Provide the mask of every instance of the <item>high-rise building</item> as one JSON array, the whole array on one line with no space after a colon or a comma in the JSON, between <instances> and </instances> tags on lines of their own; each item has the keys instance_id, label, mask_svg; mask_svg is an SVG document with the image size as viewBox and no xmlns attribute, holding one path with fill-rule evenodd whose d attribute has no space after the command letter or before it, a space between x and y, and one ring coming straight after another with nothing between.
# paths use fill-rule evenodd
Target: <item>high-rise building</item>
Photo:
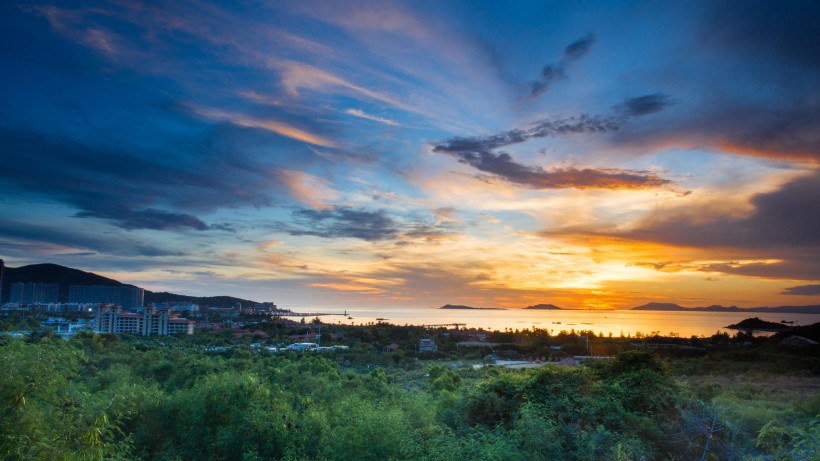
<instances>
[{"instance_id":1,"label":"high-rise building","mask_svg":"<svg viewBox=\"0 0 820 461\"><path fill-rule=\"evenodd\" d=\"M192 334L194 321L182 318L178 318L167 310L158 310L151 308L146 308L144 313L126 312L119 308L106 306L98 308L96 319L96 332L101 333L124 333L147 336L149 335Z\"/></svg>"},{"instance_id":2,"label":"high-rise building","mask_svg":"<svg viewBox=\"0 0 820 461\"><path fill-rule=\"evenodd\" d=\"M97 285L93 286L83 285L73 285L69 287L69 303L100 304L112 304L120 306L126 309L142 308L144 301L144 289L138 287L126 285L118 286L107 286Z\"/></svg>"},{"instance_id":3,"label":"high-rise building","mask_svg":"<svg viewBox=\"0 0 820 461\"><path fill-rule=\"evenodd\" d=\"M2 300L3 286L3 280L4 266L4 262L1 258L0 261L0 304L2 304L3 298Z\"/></svg>"},{"instance_id":4,"label":"high-rise building","mask_svg":"<svg viewBox=\"0 0 820 461\"><path fill-rule=\"evenodd\" d=\"M57 303L59 295L59 284L35 283L23 283L19 282L11 285L10 302L22 305L37 304Z\"/></svg>"}]
</instances>

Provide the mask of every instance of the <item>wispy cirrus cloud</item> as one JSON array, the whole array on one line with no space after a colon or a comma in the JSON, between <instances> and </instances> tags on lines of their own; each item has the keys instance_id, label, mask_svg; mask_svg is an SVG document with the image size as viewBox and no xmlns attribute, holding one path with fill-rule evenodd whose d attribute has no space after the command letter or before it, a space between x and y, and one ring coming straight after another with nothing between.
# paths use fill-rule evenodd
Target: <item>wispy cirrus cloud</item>
<instances>
[{"instance_id":1,"label":"wispy cirrus cloud","mask_svg":"<svg viewBox=\"0 0 820 461\"><path fill-rule=\"evenodd\" d=\"M287 192L293 199L317 209L324 209L329 207L328 202L338 198L339 194L332 186L328 180L300 171L285 169L280 169L275 172L275 176L286 186Z\"/></svg>"},{"instance_id":2,"label":"wispy cirrus cloud","mask_svg":"<svg viewBox=\"0 0 820 461\"><path fill-rule=\"evenodd\" d=\"M348 109L343 112L349 115L385 124L391 126L399 126L399 123L389 119L384 118L369 114L360 109Z\"/></svg>"},{"instance_id":3,"label":"wispy cirrus cloud","mask_svg":"<svg viewBox=\"0 0 820 461\"><path fill-rule=\"evenodd\" d=\"M281 77L281 83L287 93L292 96L298 96L301 89L307 89L319 91L326 91L336 89L346 89L357 95L381 102L405 110L415 110L394 97L353 83L329 72L307 64L293 61L281 61L271 60L271 66L279 70Z\"/></svg>"},{"instance_id":4,"label":"wispy cirrus cloud","mask_svg":"<svg viewBox=\"0 0 820 461\"><path fill-rule=\"evenodd\" d=\"M314 134L281 121L263 118L254 117L246 114L198 106L188 105L189 108L196 114L208 119L220 121L225 121L241 127L262 129L271 132L293 139L315 145L325 147L335 147L336 143L329 139L319 135Z\"/></svg>"}]
</instances>

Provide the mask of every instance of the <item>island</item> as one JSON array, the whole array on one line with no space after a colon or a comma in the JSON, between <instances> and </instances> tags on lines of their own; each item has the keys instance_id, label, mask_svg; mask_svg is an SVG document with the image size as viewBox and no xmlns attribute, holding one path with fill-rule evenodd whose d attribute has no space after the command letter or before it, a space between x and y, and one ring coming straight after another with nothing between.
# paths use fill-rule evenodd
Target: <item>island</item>
<instances>
[{"instance_id":1,"label":"island","mask_svg":"<svg viewBox=\"0 0 820 461\"><path fill-rule=\"evenodd\" d=\"M670 311L697 312L731 312L735 313L752 312L770 312L785 313L808 314L820 314L820 305L788 306L766 307L757 307L743 308L736 306L730 306L712 305L704 307L685 307L672 303L667 303L652 302L632 308L629 310Z\"/></svg>"},{"instance_id":2,"label":"island","mask_svg":"<svg viewBox=\"0 0 820 461\"><path fill-rule=\"evenodd\" d=\"M507 310L503 308L492 308L494 307L487 308L475 307L463 305L456 305L446 304L438 309L443 309L466 310Z\"/></svg>"},{"instance_id":3,"label":"island","mask_svg":"<svg viewBox=\"0 0 820 461\"><path fill-rule=\"evenodd\" d=\"M736 324L730 325L724 328L743 331L750 335L754 331L773 332L777 332L794 329L792 327L773 322L765 321L755 317L753 318L748 318Z\"/></svg>"},{"instance_id":4,"label":"island","mask_svg":"<svg viewBox=\"0 0 820 461\"><path fill-rule=\"evenodd\" d=\"M557 306L553 304L535 304L537 305L532 305L525 308L523 309L544 310L562 310L562 308Z\"/></svg>"}]
</instances>

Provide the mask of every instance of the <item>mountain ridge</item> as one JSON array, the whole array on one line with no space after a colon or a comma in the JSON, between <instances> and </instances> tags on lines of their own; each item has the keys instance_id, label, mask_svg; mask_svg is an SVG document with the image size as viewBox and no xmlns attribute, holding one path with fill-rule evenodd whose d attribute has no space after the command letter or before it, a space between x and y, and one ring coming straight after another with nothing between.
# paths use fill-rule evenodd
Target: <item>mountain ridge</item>
<instances>
[{"instance_id":1,"label":"mountain ridge","mask_svg":"<svg viewBox=\"0 0 820 461\"><path fill-rule=\"evenodd\" d=\"M5 267L2 291L0 295L0 302L4 302L10 299L11 284L16 283L57 283L60 287L58 292L60 302L67 302L69 286L74 285L136 286L127 284L94 273L52 263L42 263L23 266L17 268ZM227 296L200 297L164 292L153 292L146 289L144 301L146 305L150 304L168 302L182 302L200 304L215 307L232 307L238 303L245 305L257 305L262 303L256 301Z\"/></svg>"},{"instance_id":2,"label":"mountain ridge","mask_svg":"<svg viewBox=\"0 0 820 461\"><path fill-rule=\"evenodd\" d=\"M629 310L660 311L669 311L706 312L729 312L740 313L763 312L810 314L820 314L820 305L787 306L761 307L742 308L737 306L729 306L713 305L702 307L684 307L674 303L667 303L652 302L628 309Z\"/></svg>"}]
</instances>

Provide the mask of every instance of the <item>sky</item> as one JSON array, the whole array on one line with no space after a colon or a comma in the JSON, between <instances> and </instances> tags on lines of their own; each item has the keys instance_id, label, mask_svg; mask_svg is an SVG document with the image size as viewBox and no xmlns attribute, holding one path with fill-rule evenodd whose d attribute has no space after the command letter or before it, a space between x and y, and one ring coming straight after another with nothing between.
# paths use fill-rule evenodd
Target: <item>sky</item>
<instances>
[{"instance_id":1,"label":"sky","mask_svg":"<svg viewBox=\"0 0 820 461\"><path fill-rule=\"evenodd\" d=\"M229 295L292 307L381 306L386 309L463 304L482 307L521 307L542 303L585 309L627 308L648 302L673 302L686 306L724 305L753 306L820 304L820 12L815 1L566 1L562 2L432 1L152 1L10 2L0 4L0 255L9 267L48 262L90 271L153 290L200 296Z\"/></svg>"}]
</instances>

